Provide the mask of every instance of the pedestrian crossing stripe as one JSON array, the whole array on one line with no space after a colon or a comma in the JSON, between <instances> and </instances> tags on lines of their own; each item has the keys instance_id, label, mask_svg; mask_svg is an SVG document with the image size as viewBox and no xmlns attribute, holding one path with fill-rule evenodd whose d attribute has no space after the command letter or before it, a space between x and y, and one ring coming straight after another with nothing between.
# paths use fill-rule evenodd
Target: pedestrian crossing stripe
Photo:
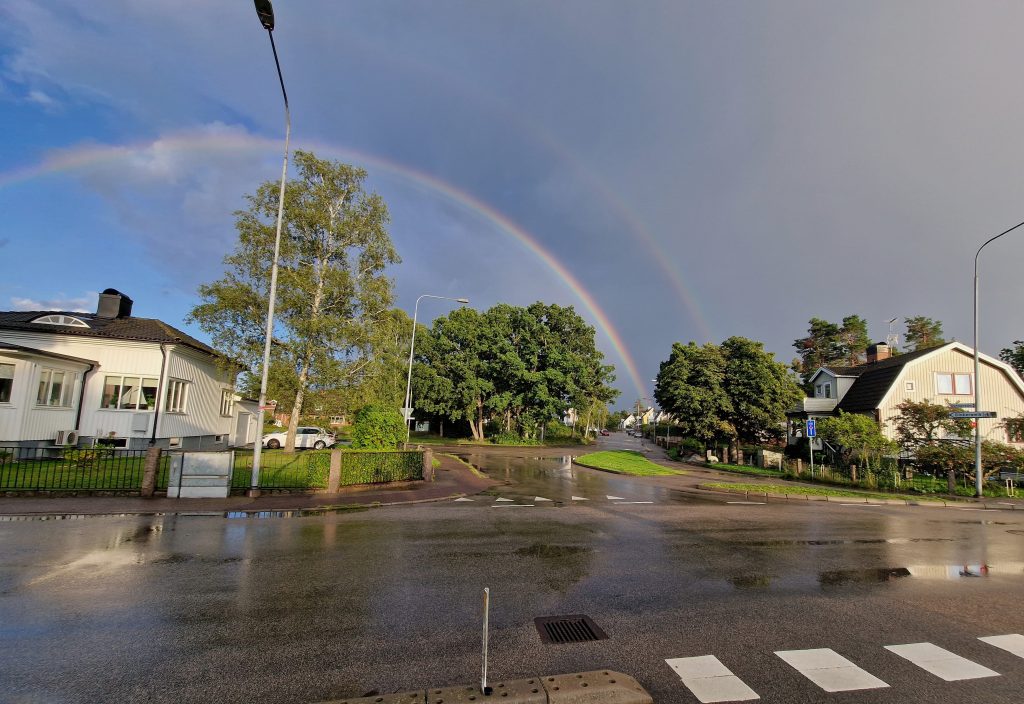
<instances>
[{"instance_id":1,"label":"pedestrian crossing stripe","mask_svg":"<svg viewBox=\"0 0 1024 704\"><path fill-rule=\"evenodd\" d=\"M1024 658L1024 635L1018 634L1009 634L1005 635L980 637L979 640L1011 653L1019 657Z\"/></svg>"},{"instance_id":2,"label":"pedestrian crossing stripe","mask_svg":"<svg viewBox=\"0 0 1024 704\"><path fill-rule=\"evenodd\" d=\"M999 673L933 644L928 642L889 646L885 646L886 649L907 660L928 672L937 676L946 681L955 681L988 677L999 676Z\"/></svg>"},{"instance_id":3,"label":"pedestrian crossing stripe","mask_svg":"<svg viewBox=\"0 0 1024 704\"><path fill-rule=\"evenodd\" d=\"M887 688L888 684L859 667L832 649L826 648L800 650L776 651L776 655L826 692L852 691L868 689Z\"/></svg>"},{"instance_id":4,"label":"pedestrian crossing stripe","mask_svg":"<svg viewBox=\"0 0 1024 704\"><path fill-rule=\"evenodd\" d=\"M737 677L713 655L669 659L665 662L677 673L685 685L701 703L748 701L760 699L759 695Z\"/></svg>"}]
</instances>

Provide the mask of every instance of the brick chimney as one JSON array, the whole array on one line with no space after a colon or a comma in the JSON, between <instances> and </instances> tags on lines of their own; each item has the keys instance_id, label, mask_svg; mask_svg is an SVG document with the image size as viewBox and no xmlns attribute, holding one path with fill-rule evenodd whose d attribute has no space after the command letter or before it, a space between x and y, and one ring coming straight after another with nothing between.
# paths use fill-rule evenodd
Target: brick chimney
<instances>
[{"instance_id":1,"label":"brick chimney","mask_svg":"<svg viewBox=\"0 0 1024 704\"><path fill-rule=\"evenodd\" d=\"M887 359L891 357L891 351L889 346L885 342L881 342L869 346L866 353L867 363L876 363Z\"/></svg>"},{"instance_id":2,"label":"brick chimney","mask_svg":"<svg viewBox=\"0 0 1024 704\"><path fill-rule=\"evenodd\" d=\"M130 317L133 303L132 299L113 288L107 288L99 296L96 316L100 318L113 319Z\"/></svg>"}]
</instances>

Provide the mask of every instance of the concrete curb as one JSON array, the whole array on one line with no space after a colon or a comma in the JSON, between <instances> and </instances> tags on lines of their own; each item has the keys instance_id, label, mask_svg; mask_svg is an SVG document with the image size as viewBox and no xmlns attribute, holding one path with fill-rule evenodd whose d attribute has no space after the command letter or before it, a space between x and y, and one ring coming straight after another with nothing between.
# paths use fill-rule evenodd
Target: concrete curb
<instances>
[{"instance_id":1,"label":"concrete curb","mask_svg":"<svg viewBox=\"0 0 1024 704\"><path fill-rule=\"evenodd\" d=\"M987 510L1005 510L1005 506L995 507L986 504L981 504L977 506L968 506L969 502L948 502L944 500L924 501L908 499L879 499L855 497L836 497L809 495L793 495L768 492L731 489L723 487L711 487L701 484L697 488L701 490L716 493L724 493L759 498L792 501L821 501L835 503L861 503L873 505L918 506L926 507L979 508ZM1014 505L1006 504L1012 509Z\"/></svg>"},{"instance_id":2,"label":"concrete curb","mask_svg":"<svg viewBox=\"0 0 1024 704\"><path fill-rule=\"evenodd\" d=\"M643 687L631 676L611 670L598 670L587 672L548 676L492 683L489 695L481 693L479 686L466 686L410 691L401 693L356 698L328 700L320 704L464 704L471 702L501 701L505 704L653 704L653 700Z\"/></svg>"}]
</instances>

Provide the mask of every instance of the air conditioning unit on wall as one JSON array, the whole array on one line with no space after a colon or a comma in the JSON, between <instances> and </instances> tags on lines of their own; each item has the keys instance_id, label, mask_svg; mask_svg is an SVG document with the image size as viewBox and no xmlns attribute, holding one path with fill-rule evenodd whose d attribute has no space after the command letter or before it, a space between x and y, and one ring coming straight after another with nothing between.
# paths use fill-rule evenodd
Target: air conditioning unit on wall
<instances>
[{"instance_id":1,"label":"air conditioning unit on wall","mask_svg":"<svg viewBox=\"0 0 1024 704\"><path fill-rule=\"evenodd\" d=\"M54 444L60 446L71 445L73 446L78 444L79 434L77 430L60 430L62 431L57 431Z\"/></svg>"}]
</instances>

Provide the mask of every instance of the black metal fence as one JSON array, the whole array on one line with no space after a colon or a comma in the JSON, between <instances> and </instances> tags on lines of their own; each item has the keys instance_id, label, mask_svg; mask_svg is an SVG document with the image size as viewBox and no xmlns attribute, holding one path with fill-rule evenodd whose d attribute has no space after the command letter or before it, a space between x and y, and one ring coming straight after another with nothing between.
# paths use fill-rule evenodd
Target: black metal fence
<instances>
[{"instance_id":1,"label":"black metal fence","mask_svg":"<svg viewBox=\"0 0 1024 704\"><path fill-rule=\"evenodd\" d=\"M103 447L87 448L73 448L51 447L33 448L20 447L16 448L0 448L0 492L125 492L138 491L142 480L146 451ZM164 456L158 472L166 486L167 460Z\"/></svg>"},{"instance_id":2,"label":"black metal fence","mask_svg":"<svg viewBox=\"0 0 1024 704\"><path fill-rule=\"evenodd\" d=\"M290 453L275 451L262 451L259 486L264 489L327 489L332 450L309 450ZM419 451L373 451L343 450L341 454L341 468L340 485L372 484L411 480L423 478L423 453ZM253 456L252 451L236 451L232 485L235 490L250 487Z\"/></svg>"}]
</instances>

